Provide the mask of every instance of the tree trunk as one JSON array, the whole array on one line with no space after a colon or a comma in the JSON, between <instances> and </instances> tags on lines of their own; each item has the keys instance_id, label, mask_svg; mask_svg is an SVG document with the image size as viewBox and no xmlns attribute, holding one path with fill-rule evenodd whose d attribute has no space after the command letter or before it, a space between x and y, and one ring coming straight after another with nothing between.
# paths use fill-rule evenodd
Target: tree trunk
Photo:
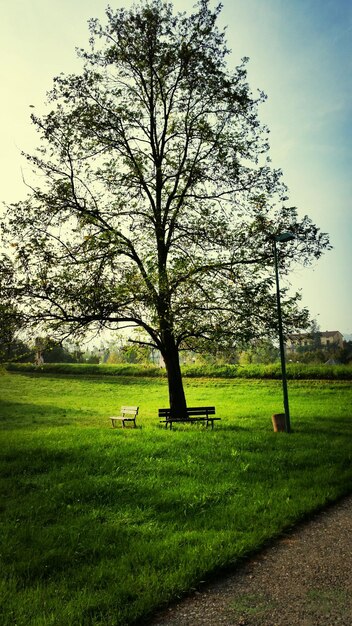
<instances>
[{"instance_id":1,"label":"tree trunk","mask_svg":"<svg viewBox=\"0 0 352 626\"><path fill-rule=\"evenodd\" d=\"M187 408L180 365L179 358L179 352L173 336L168 333L164 337L163 356L166 368L168 380L169 398L171 413L178 418L187 418L186 408Z\"/></svg>"}]
</instances>

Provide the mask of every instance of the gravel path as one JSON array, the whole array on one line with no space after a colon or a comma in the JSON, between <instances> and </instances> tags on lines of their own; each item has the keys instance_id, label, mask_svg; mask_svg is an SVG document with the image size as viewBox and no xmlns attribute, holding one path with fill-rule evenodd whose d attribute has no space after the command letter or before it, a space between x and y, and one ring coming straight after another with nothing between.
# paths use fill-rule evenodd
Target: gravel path
<instances>
[{"instance_id":1,"label":"gravel path","mask_svg":"<svg viewBox=\"0 0 352 626\"><path fill-rule=\"evenodd\" d=\"M198 592L160 613L150 622L150 626L339 626L352 626L352 496L349 496L281 537L271 545L250 559L234 573L203 588Z\"/></svg>"}]
</instances>

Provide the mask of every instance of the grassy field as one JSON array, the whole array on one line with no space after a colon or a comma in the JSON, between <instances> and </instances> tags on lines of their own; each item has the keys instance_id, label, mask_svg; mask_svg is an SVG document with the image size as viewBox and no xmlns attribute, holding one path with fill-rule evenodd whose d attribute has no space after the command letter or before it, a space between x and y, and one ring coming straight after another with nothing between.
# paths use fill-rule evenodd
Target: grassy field
<instances>
[{"instance_id":1,"label":"grassy field","mask_svg":"<svg viewBox=\"0 0 352 626\"><path fill-rule=\"evenodd\" d=\"M232 565L294 522L352 489L352 385L345 381L291 381L289 387L293 434L273 434L270 415L283 409L280 381L187 379L185 385L189 405L214 404L221 419L212 431L196 425L179 425L171 433L158 425L157 408L168 405L165 379L59 376L7 374L0 377L1 419L1 573L0 623L4 626L84 626L88 625L125 626L144 619L157 607L197 585L210 574ZM140 405L138 429L112 429L107 418L123 404Z\"/></svg>"}]
</instances>

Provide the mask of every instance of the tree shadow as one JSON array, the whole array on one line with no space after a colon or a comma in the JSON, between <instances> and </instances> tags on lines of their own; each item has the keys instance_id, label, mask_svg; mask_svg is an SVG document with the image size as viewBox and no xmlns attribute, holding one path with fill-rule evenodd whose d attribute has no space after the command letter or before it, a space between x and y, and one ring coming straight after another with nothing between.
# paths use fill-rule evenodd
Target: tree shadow
<instances>
[{"instance_id":1,"label":"tree shadow","mask_svg":"<svg viewBox=\"0 0 352 626\"><path fill-rule=\"evenodd\" d=\"M65 426L73 423L78 416L91 415L91 412L80 409L68 409L51 404L38 404L14 401L4 401L0 400L0 426L2 430L25 428L31 425L39 424L37 425L49 424L56 427Z\"/></svg>"}]
</instances>

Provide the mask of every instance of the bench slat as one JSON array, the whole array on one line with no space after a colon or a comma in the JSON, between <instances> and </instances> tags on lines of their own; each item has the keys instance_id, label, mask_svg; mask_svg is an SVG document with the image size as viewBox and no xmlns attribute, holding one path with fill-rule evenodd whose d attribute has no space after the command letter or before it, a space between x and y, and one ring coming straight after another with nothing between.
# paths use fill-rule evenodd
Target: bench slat
<instances>
[{"instance_id":1,"label":"bench slat","mask_svg":"<svg viewBox=\"0 0 352 626\"><path fill-rule=\"evenodd\" d=\"M216 407L213 406L209 407L187 407L187 412L188 416L195 415L215 415L215 408ZM159 410L159 417L170 417L171 413L171 409L169 408L162 408L160 409Z\"/></svg>"},{"instance_id":2,"label":"bench slat","mask_svg":"<svg viewBox=\"0 0 352 626\"><path fill-rule=\"evenodd\" d=\"M123 429L125 426L125 422L130 421L134 423L134 427L136 427L136 418L138 414L139 408L138 406L122 406L120 410L121 414L118 416L110 416L109 420L110 419L114 428L115 428L116 422L121 421Z\"/></svg>"},{"instance_id":3,"label":"bench slat","mask_svg":"<svg viewBox=\"0 0 352 626\"><path fill-rule=\"evenodd\" d=\"M171 430L172 426L172 423L188 423L202 421L206 421L206 427L210 422L213 429L214 425L214 421L218 421L222 418L210 417L215 415L215 406L207 407L187 407L187 417L182 418L178 418L177 415L172 415L170 408L160 408L158 412L159 418L162 417L165 419L159 421L165 424L166 429L169 423Z\"/></svg>"}]
</instances>

